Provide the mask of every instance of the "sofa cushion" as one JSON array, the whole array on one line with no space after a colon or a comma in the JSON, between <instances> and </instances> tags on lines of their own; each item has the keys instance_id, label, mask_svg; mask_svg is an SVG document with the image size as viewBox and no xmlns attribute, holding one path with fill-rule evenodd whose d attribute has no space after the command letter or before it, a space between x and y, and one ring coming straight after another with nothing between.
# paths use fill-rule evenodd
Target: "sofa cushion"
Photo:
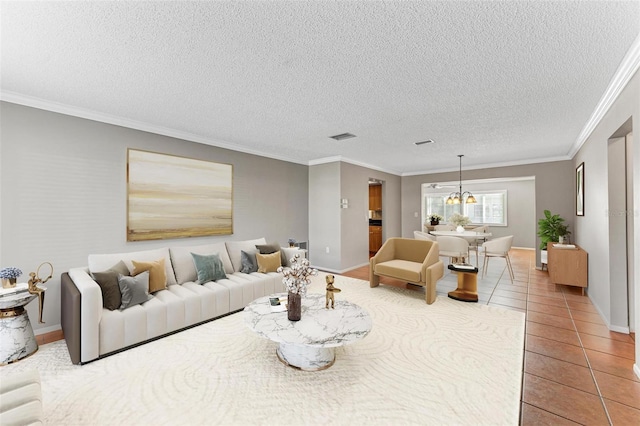
<instances>
[{"instance_id":1,"label":"sofa cushion","mask_svg":"<svg viewBox=\"0 0 640 426\"><path fill-rule=\"evenodd\" d=\"M422 264L415 262L397 259L392 260L376 264L374 271L377 274L395 278L404 281L416 283L421 282L421 274Z\"/></svg>"},{"instance_id":2,"label":"sofa cushion","mask_svg":"<svg viewBox=\"0 0 640 426\"><path fill-rule=\"evenodd\" d=\"M114 310L119 308L121 304L121 295L118 282L118 275L129 276L130 272L123 261L119 261L117 264L105 271L92 273L93 279L97 282L101 289L103 303L103 307L110 310Z\"/></svg>"},{"instance_id":3,"label":"sofa cushion","mask_svg":"<svg viewBox=\"0 0 640 426\"><path fill-rule=\"evenodd\" d=\"M133 277L119 275L118 279L120 291L122 296L120 310L123 310L128 308L145 302L151 298L149 294L149 271L145 271Z\"/></svg>"},{"instance_id":4,"label":"sofa cushion","mask_svg":"<svg viewBox=\"0 0 640 426\"><path fill-rule=\"evenodd\" d=\"M242 268L240 272L247 274L258 271L258 267L257 262L256 255L258 252L258 250L254 250L249 252L241 250L241 260Z\"/></svg>"},{"instance_id":5,"label":"sofa cushion","mask_svg":"<svg viewBox=\"0 0 640 426\"><path fill-rule=\"evenodd\" d=\"M218 254L216 253L208 255L202 255L194 253L191 253L197 273L197 281L200 285L210 281L215 281L227 278L222 262Z\"/></svg>"},{"instance_id":6,"label":"sofa cushion","mask_svg":"<svg viewBox=\"0 0 640 426\"><path fill-rule=\"evenodd\" d=\"M88 256L88 266L91 273L98 271L102 271L106 270L121 260L125 263L130 271L134 270L132 260L141 261L155 261L161 258L165 258L165 271L168 286L177 284L169 253L169 248L161 248L150 250L124 253L102 254L92 254Z\"/></svg>"},{"instance_id":7,"label":"sofa cushion","mask_svg":"<svg viewBox=\"0 0 640 426\"><path fill-rule=\"evenodd\" d=\"M242 268L241 259L241 251L243 250L248 252L256 249L256 244L266 244L265 238L259 238L259 239L240 241L229 241L225 243L228 253L232 263L234 272L240 272Z\"/></svg>"},{"instance_id":8,"label":"sofa cushion","mask_svg":"<svg viewBox=\"0 0 640 426\"><path fill-rule=\"evenodd\" d=\"M149 292L154 293L167 288L166 283L166 275L164 263L165 262L164 257L156 261L146 262L141 262L134 260L132 260L134 268L132 275L135 276L145 271L149 271Z\"/></svg>"},{"instance_id":9,"label":"sofa cushion","mask_svg":"<svg viewBox=\"0 0 640 426\"><path fill-rule=\"evenodd\" d=\"M288 265L288 260L286 257L285 253L281 248L281 246L277 243L272 243L270 244L266 244L256 245L256 248L259 250L261 254L269 254L274 253L278 250L281 254L281 266Z\"/></svg>"},{"instance_id":10,"label":"sofa cushion","mask_svg":"<svg viewBox=\"0 0 640 426\"><path fill-rule=\"evenodd\" d=\"M263 273L272 272L276 272L281 265L281 253L282 252L278 251L270 254L256 254L256 257L258 265L258 272Z\"/></svg>"},{"instance_id":11,"label":"sofa cushion","mask_svg":"<svg viewBox=\"0 0 640 426\"><path fill-rule=\"evenodd\" d=\"M197 279L197 273L191 252L202 255L209 255L217 252L223 264L226 275L234 272L234 268L228 255L226 246L224 242L193 246L177 247L170 247L170 253L171 259L175 273L176 279L179 284L183 284L186 282L195 282Z\"/></svg>"}]
</instances>

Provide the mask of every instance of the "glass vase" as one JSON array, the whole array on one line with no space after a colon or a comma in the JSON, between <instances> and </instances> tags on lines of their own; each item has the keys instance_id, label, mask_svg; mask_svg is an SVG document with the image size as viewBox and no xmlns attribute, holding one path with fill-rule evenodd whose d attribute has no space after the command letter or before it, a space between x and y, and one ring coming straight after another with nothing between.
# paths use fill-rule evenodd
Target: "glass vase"
<instances>
[{"instance_id":1,"label":"glass vase","mask_svg":"<svg viewBox=\"0 0 640 426\"><path fill-rule=\"evenodd\" d=\"M299 321L301 318L301 295L296 293L288 292L288 319L291 321Z\"/></svg>"}]
</instances>

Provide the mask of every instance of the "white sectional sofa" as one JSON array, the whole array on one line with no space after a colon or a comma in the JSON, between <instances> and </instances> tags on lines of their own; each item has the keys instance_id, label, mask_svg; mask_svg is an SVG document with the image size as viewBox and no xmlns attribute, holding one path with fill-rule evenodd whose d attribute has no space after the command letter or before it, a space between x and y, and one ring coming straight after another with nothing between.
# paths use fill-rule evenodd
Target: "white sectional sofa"
<instances>
[{"instance_id":1,"label":"white sectional sofa","mask_svg":"<svg viewBox=\"0 0 640 426\"><path fill-rule=\"evenodd\" d=\"M256 245L266 245L265 238L252 240L224 242L186 247L172 247L126 253L89 255L87 267L73 268L62 275L62 326L73 364L82 364L201 323L241 310L249 303L258 297L285 291L281 273L273 272L262 273L258 272L242 273L241 252L256 250ZM146 302L123 310L111 310L104 308L101 288L90 274L108 269L122 260L132 272L132 261L154 261L164 258L167 289L158 291ZM217 253L222 261L227 278L201 284L197 283L197 273L191 253L206 255ZM304 252L295 248L281 248L284 257L289 260L297 253L303 256Z\"/></svg>"}]
</instances>

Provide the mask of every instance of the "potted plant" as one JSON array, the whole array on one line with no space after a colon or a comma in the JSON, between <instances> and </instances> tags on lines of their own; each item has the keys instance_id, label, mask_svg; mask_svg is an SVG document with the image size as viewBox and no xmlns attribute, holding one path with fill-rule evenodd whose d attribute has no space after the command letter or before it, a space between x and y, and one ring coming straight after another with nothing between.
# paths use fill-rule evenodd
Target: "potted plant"
<instances>
[{"instance_id":1,"label":"potted plant","mask_svg":"<svg viewBox=\"0 0 640 426\"><path fill-rule=\"evenodd\" d=\"M466 216L465 216L458 213L454 213L449 219L449 223L454 226L456 226L456 230L459 232L464 232L464 226L469 225L471 222L470 218Z\"/></svg>"},{"instance_id":2,"label":"potted plant","mask_svg":"<svg viewBox=\"0 0 640 426\"><path fill-rule=\"evenodd\" d=\"M548 242L560 242L561 237L563 239L571 234L566 224L564 224L564 219L557 214L553 214L548 210L544 210L545 218L540 219L538 222L538 235L541 241L540 246L540 250L546 250Z\"/></svg>"},{"instance_id":3,"label":"potted plant","mask_svg":"<svg viewBox=\"0 0 640 426\"><path fill-rule=\"evenodd\" d=\"M443 218L441 215L434 213L433 213L428 216L428 220L432 226L438 225L440 220L443 220Z\"/></svg>"},{"instance_id":4,"label":"potted plant","mask_svg":"<svg viewBox=\"0 0 640 426\"><path fill-rule=\"evenodd\" d=\"M12 288L16 286L16 282L18 277L22 276L22 272L20 269L13 267L6 267L1 269L0 270L0 277L2 280L2 288Z\"/></svg>"}]
</instances>

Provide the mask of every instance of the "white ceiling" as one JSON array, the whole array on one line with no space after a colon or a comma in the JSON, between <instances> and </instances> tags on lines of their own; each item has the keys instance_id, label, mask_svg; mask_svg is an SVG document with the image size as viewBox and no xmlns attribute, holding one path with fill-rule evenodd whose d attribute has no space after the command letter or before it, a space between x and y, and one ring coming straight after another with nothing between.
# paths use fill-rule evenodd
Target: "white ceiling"
<instances>
[{"instance_id":1,"label":"white ceiling","mask_svg":"<svg viewBox=\"0 0 640 426\"><path fill-rule=\"evenodd\" d=\"M585 137L582 133L627 53L640 39L640 1L408 2L314 1L298 2L1 2L1 98L5 100L306 164L337 158L396 174L409 174L458 169L458 154L465 154L462 168L568 159ZM346 131L358 137L337 142L327 137ZM436 144L415 146L414 142L433 139Z\"/></svg>"}]
</instances>

